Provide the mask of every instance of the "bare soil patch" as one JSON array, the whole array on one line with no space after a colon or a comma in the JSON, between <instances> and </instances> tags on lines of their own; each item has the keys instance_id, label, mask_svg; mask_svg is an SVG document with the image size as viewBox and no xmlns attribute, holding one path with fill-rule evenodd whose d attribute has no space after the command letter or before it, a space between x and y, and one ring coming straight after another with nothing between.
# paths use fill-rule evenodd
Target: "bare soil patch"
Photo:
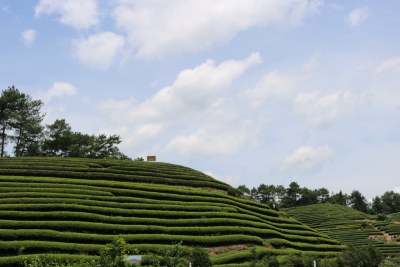
<instances>
[{"instance_id":1,"label":"bare soil patch","mask_svg":"<svg viewBox=\"0 0 400 267\"><path fill-rule=\"evenodd\" d=\"M396 241L396 240L398 237L398 235L390 235L389 233L383 232L382 235L372 235L367 238L383 242L391 242Z\"/></svg>"},{"instance_id":2,"label":"bare soil patch","mask_svg":"<svg viewBox=\"0 0 400 267\"><path fill-rule=\"evenodd\" d=\"M229 252L237 252L239 251L248 249L254 245L243 244L239 244L241 245L222 246L216 247L212 247L208 248L208 251L211 257L212 256L217 255Z\"/></svg>"}]
</instances>

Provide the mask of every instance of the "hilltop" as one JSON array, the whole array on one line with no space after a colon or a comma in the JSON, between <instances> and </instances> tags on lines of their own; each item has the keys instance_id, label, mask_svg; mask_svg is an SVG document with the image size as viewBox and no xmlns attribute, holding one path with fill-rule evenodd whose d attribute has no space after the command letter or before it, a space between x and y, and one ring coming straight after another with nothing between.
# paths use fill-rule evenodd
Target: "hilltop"
<instances>
[{"instance_id":1,"label":"hilltop","mask_svg":"<svg viewBox=\"0 0 400 267\"><path fill-rule=\"evenodd\" d=\"M270 252L279 255L288 255L299 252L316 256L333 256L345 248L337 241L316 231L283 213L272 210L267 206L248 199L238 197L238 191L230 186L198 171L185 167L167 163L124 160L101 160L91 159L21 157L0 159L0 259L0 266L14 266L28 255L37 254L50 254L63 259L82 257L93 258L104 245L120 234L128 243L130 249L139 249L142 254L180 242L185 246L199 246L206 247L211 255L214 266L248 262L251 248L255 248L258 258Z\"/></svg>"}]
</instances>

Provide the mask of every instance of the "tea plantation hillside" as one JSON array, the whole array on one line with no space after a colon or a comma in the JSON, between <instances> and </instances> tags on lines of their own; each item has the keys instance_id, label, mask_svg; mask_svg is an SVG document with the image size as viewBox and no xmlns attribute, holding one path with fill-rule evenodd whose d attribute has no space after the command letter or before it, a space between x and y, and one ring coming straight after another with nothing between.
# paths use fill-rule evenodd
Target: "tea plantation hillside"
<instances>
[{"instance_id":1,"label":"tea plantation hillside","mask_svg":"<svg viewBox=\"0 0 400 267\"><path fill-rule=\"evenodd\" d=\"M338 242L324 235L295 220L255 202L234 196L237 191L228 185L192 169L171 164L150 162L61 158L0 158L0 266L16 266L26 255L39 254L47 254L64 259L80 257L92 258L98 256L98 251L118 235L122 236L129 244L129 249L139 249L143 254L180 242L185 246L205 246L211 254L214 266L222 266L233 263L245 263L251 257L250 249L256 247L257 256L261 257L270 252L283 255L301 251L309 255L324 256L335 255L345 247Z\"/></svg>"},{"instance_id":2,"label":"tea plantation hillside","mask_svg":"<svg viewBox=\"0 0 400 267\"><path fill-rule=\"evenodd\" d=\"M307 206L293 208L286 210L288 214L311 227L347 245L366 245L370 242L381 251L384 256L400 256L400 224L394 220L400 219L398 215L394 214L383 221L378 221L373 217L345 206L328 204L316 204Z\"/></svg>"}]
</instances>

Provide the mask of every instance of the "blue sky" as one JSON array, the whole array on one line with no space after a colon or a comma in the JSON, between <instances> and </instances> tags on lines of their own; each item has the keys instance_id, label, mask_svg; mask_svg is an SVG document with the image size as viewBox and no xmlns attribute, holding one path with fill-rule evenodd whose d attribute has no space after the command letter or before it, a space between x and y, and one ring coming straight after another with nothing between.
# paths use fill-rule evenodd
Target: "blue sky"
<instances>
[{"instance_id":1,"label":"blue sky","mask_svg":"<svg viewBox=\"0 0 400 267\"><path fill-rule=\"evenodd\" d=\"M0 0L0 88L5 89L11 85L45 102L45 123L51 123L57 118L65 118L75 130L90 133L118 134L122 137L121 151L132 157L157 155L158 160L185 165L207 173L234 186L245 184L250 187L263 183L288 185L292 181L311 188L325 187L333 191L358 189L369 198L389 190L400 190L400 34L399 1L247 0L172 0L168 1L156 0L35 0L24 1Z\"/></svg>"}]
</instances>

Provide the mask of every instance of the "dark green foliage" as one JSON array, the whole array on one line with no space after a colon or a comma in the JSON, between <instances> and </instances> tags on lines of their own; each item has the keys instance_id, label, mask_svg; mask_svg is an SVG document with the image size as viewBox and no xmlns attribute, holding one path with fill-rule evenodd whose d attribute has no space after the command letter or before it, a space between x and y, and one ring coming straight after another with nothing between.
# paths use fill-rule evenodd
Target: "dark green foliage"
<instances>
[{"instance_id":1,"label":"dark green foliage","mask_svg":"<svg viewBox=\"0 0 400 267\"><path fill-rule=\"evenodd\" d=\"M237 189L243 194L252 198L260 203L269 205L272 209L278 210L281 208L286 208L309 205L315 204L328 203L347 205L347 195L341 193L341 191L337 194L330 196L329 191L325 188L321 188L312 190L305 187L300 187L297 182L290 183L288 188L286 188L281 185L278 186L261 184L256 188L249 189L244 185L239 186Z\"/></svg>"},{"instance_id":2,"label":"dark green foliage","mask_svg":"<svg viewBox=\"0 0 400 267\"><path fill-rule=\"evenodd\" d=\"M261 260L257 265L257 267L280 267L279 262L276 256L277 255L275 255L271 253L267 253Z\"/></svg>"},{"instance_id":3,"label":"dark green foliage","mask_svg":"<svg viewBox=\"0 0 400 267\"><path fill-rule=\"evenodd\" d=\"M175 244L168 248L162 249L157 252L157 254L161 256L160 262L160 266L171 267L180 267L187 266L187 260L183 257L188 253L186 249L182 246L182 243L175 243Z\"/></svg>"},{"instance_id":4,"label":"dark green foliage","mask_svg":"<svg viewBox=\"0 0 400 267\"><path fill-rule=\"evenodd\" d=\"M73 133L70 124L66 123L65 119L56 119L53 124L46 125L45 135L45 139L42 145L43 153L49 156L61 156L65 157L68 156L69 150L70 145L71 147L71 137Z\"/></svg>"},{"instance_id":5,"label":"dark green foliage","mask_svg":"<svg viewBox=\"0 0 400 267\"><path fill-rule=\"evenodd\" d=\"M384 213L380 213L378 214L377 215L377 220L380 221L385 221L387 217Z\"/></svg>"},{"instance_id":6,"label":"dark green foliage","mask_svg":"<svg viewBox=\"0 0 400 267\"><path fill-rule=\"evenodd\" d=\"M15 122L14 114L16 114L17 107L19 102L20 103L24 96L20 93L18 89L12 86L2 91L0 98L0 129L1 147L0 157L3 157L5 154L5 147L10 139L9 130L12 130L13 126Z\"/></svg>"},{"instance_id":7,"label":"dark green foliage","mask_svg":"<svg viewBox=\"0 0 400 267\"><path fill-rule=\"evenodd\" d=\"M300 197L300 194L301 190L298 183L294 182L291 182L286 190L286 194L285 195L281 201L281 207L285 208L289 207L293 207L297 206L297 202Z\"/></svg>"},{"instance_id":8,"label":"dark green foliage","mask_svg":"<svg viewBox=\"0 0 400 267\"><path fill-rule=\"evenodd\" d=\"M126 259L128 255L127 244L125 240L121 237L117 237L110 243L100 250L100 255L99 262L100 266L115 267L122 267L129 266L131 265L127 263Z\"/></svg>"},{"instance_id":9,"label":"dark green foliage","mask_svg":"<svg viewBox=\"0 0 400 267\"><path fill-rule=\"evenodd\" d=\"M236 197L241 197L242 195L241 191L237 189L230 187L227 192L228 192L228 195Z\"/></svg>"},{"instance_id":10,"label":"dark green foliage","mask_svg":"<svg viewBox=\"0 0 400 267\"><path fill-rule=\"evenodd\" d=\"M189 265L189 261L194 248L190 249L186 247L182 246L182 242L179 242L167 247L164 247L153 252L147 253L144 257L142 261L141 266L154 267L185 267ZM206 266L208 265L203 265Z\"/></svg>"},{"instance_id":11,"label":"dark green foliage","mask_svg":"<svg viewBox=\"0 0 400 267\"><path fill-rule=\"evenodd\" d=\"M384 259L381 264L380 267L396 267L400 266L400 257L389 257L385 259Z\"/></svg>"},{"instance_id":12,"label":"dark green foliage","mask_svg":"<svg viewBox=\"0 0 400 267\"><path fill-rule=\"evenodd\" d=\"M244 195L250 195L250 189L248 188L244 185L240 185L237 189Z\"/></svg>"},{"instance_id":13,"label":"dark green foliage","mask_svg":"<svg viewBox=\"0 0 400 267\"><path fill-rule=\"evenodd\" d=\"M198 247L198 246L191 249L190 258L190 262L191 262L193 267L210 267L212 266L210 258L207 251L202 247Z\"/></svg>"},{"instance_id":14,"label":"dark green foliage","mask_svg":"<svg viewBox=\"0 0 400 267\"><path fill-rule=\"evenodd\" d=\"M375 247L370 244L366 245L368 246L357 247L351 246L348 250L344 252L343 257L343 261L344 259L345 266L354 267L378 267L381 262L382 262L383 258L381 254Z\"/></svg>"},{"instance_id":15,"label":"dark green foliage","mask_svg":"<svg viewBox=\"0 0 400 267\"><path fill-rule=\"evenodd\" d=\"M315 190L311 190L307 188L302 188L300 192L301 192L301 196L299 200L296 203L297 206L301 206L310 205L314 204L319 203L318 196L318 192Z\"/></svg>"},{"instance_id":16,"label":"dark green foliage","mask_svg":"<svg viewBox=\"0 0 400 267\"><path fill-rule=\"evenodd\" d=\"M46 155L50 156L79 157L117 159L128 159L128 157L120 152L117 146L121 141L119 135L112 135L108 136L104 134L97 135L90 135L72 131L68 123L63 119L57 119L53 124L47 125L45 131L41 123L44 117L41 111L43 104L42 100L33 100L29 95L22 93L13 86L2 91L0 97L0 157L4 157L6 154L5 148L8 142L12 141L14 145L14 154L16 157L25 156L33 156Z\"/></svg>"},{"instance_id":17,"label":"dark green foliage","mask_svg":"<svg viewBox=\"0 0 400 267\"><path fill-rule=\"evenodd\" d=\"M392 191L385 192L381 197L378 196L372 199L372 203L368 203L365 197L357 190L353 190L350 195L345 194L341 191L335 194L334 193L330 194L327 188L311 189L302 186L301 188L297 182L291 182L288 187L261 184L257 188L253 187L250 191L245 185L242 185L237 188L242 194L255 200L260 203L269 205L273 209L278 210L281 208L288 208L326 203L335 204L351 207L359 211L370 214L376 214L380 213L391 214L400 211L400 194Z\"/></svg>"},{"instance_id":18,"label":"dark green foliage","mask_svg":"<svg viewBox=\"0 0 400 267\"><path fill-rule=\"evenodd\" d=\"M348 196L347 194L343 194L342 191L339 191L339 193L335 194L332 195L328 200L329 203L334 204L340 205L347 206L348 202Z\"/></svg>"},{"instance_id":19,"label":"dark green foliage","mask_svg":"<svg viewBox=\"0 0 400 267\"><path fill-rule=\"evenodd\" d=\"M14 155L18 157L21 156L27 156L38 155L40 148L40 144L42 135L43 127L39 124L42 122L44 115L41 114L40 110L43 104L41 100L32 100L29 95L22 94L23 98L17 103L17 108L13 114L14 120L11 126L14 131L14 135L10 137L14 142Z\"/></svg>"},{"instance_id":20,"label":"dark green foliage","mask_svg":"<svg viewBox=\"0 0 400 267\"><path fill-rule=\"evenodd\" d=\"M265 256L262 257L262 256L261 253L257 253L257 249L254 247L250 249L250 259L249 257L250 262L249 266L252 267L275 267L279 266L279 263L276 257L276 256L269 252L267 252ZM259 259L261 256L262 258L261 260Z\"/></svg>"},{"instance_id":21,"label":"dark green foliage","mask_svg":"<svg viewBox=\"0 0 400 267\"><path fill-rule=\"evenodd\" d=\"M372 201L371 209L371 213L376 214L384 213L383 212L384 209L383 204L381 198L377 196L378 197L373 198Z\"/></svg>"},{"instance_id":22,"label":"dark green foliage","mask_svg":"<svg viewBox=\"0 0 400 267\"><path fill-rule=\"evenodd\" d=\"M0 126L1 150L0 157L5 156L5 147L8 141L14 141L14 155L16 156L37 155L40 150L40 144L43 128L40 124L43 119L44 115L41 114L40 110L43 104L41 100L34 100L28 95L21 93L18 89L12 86L2 91L0 98Z\"/></svg>"},{"instance_id":23,"label":"dark green foliage","mask_svg":"<svg viewBox=\"0 0 400 267\"><path fill-rule=\"evenodd\" d=\"M290 255L284 264L288 264L289 266L298 267L305 267L312 266L313 262L313 260L312 258L301 253L297 253Z\"/></svg>"},{"instance_id":24,"label":"dark green foliage","mask_svg":"<svg viewBox=\"0 0 400 267\"><path fill-rule=\"evenodd\" d=\"M365 197L357 190L353 190L349 197L349 205L356 210L366 213L368 212L367 202Z\"/></svg>"},{"instance_id":25,"label":"dark green foliage","mask_svg":"<svg viewBox=\"0 0 400 267\"><path fill-rule=\"evenodd\" d=\"M92 158L115 159L129 159L120 152L117 146L121 141L119 136L115 135L106 136L105 134L95 135L90 135L72 131L71 126L63 119L57 119L54 123L46 126L45 137L42 143L42 154L50 156L57 156L81 158Z\"/></svg>"},{"instance_id":26,"label":"dark green foliage","mask_svg":"<svg viewBox=\"0 0 400 267\"><path fill-rule=\"evenodd\" d=\"M395 213L400 211L400 194L393 191L388 191L383 194L381 198L383 209L384 212L387 213Z\"/></svg>"}]
</instances>

